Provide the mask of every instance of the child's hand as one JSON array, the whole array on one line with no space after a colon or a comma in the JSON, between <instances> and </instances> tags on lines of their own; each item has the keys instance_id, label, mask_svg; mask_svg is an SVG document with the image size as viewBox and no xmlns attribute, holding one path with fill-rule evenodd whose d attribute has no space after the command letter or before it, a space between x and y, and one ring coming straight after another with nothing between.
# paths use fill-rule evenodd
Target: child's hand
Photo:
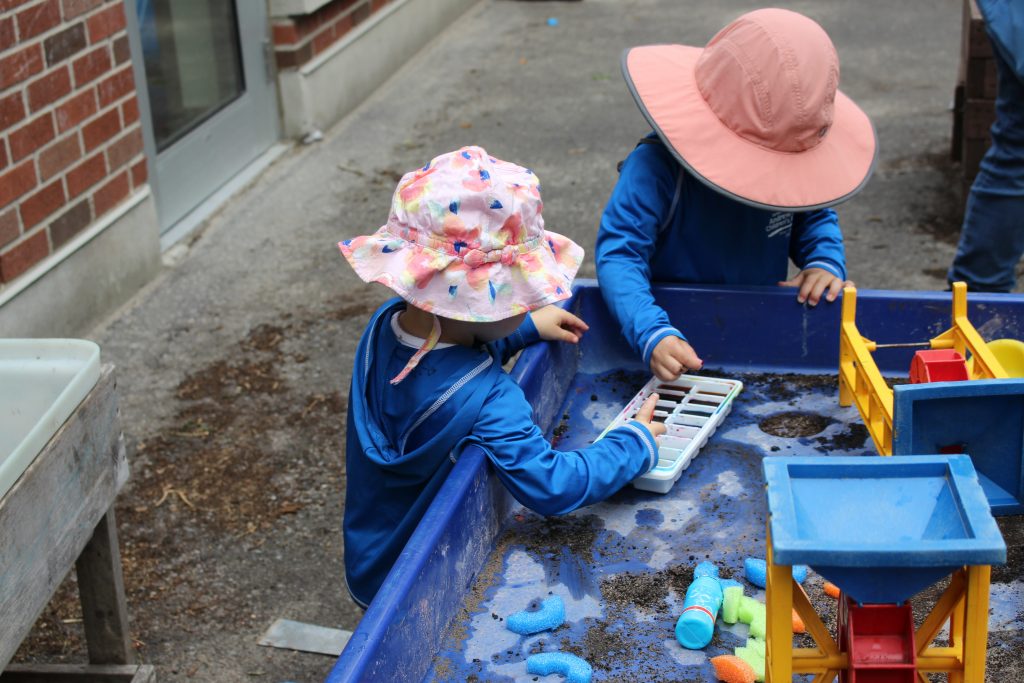
<instances>
[{"instance_id":1,"label":"child's hand","mask_svg":"<svg viewBox=\"0 0 1024 683\"><path fill-rule=\"evenodd\" d=\"M655 405L659 398L659 394L652 394L644 403L639 410L633 420L641 424L656 438L666 432L666 428L664 424L653 420Z\"/></svg>"},{"instance_id":2,"label":"child's hand","mask_svg":"<svg viewBox=\"0 0 1024 683\"><path fill-rule=\"evenodd\" d=\"M581 319L556 305L548 305L529 313L541 339L577 343L589 326Z\"/></svg>"},{"instance_id":3,"label":"child's hand","mask_svg":"<svg viewBox=\"0 0 1024 683\"><path fill-rule=\"evenodd\" d=\"M853 286L851 281L844 281L825 269L811 267L801 271L797 276L790 280L779 282L779 286L799 287L797 298L799 303L808 302L812 307L819 303L822 294L827 290L826 301L834 302L844 286Z\"/></svg>"},{"instance_id":4,"label":"child's hand","mask_svg":"<svg viewBox=\"0 0 1024 683\"><path fill-rule=\"evenodd\" d=\"M651 356L650 365L653 374L663 381L671 381L676 379L684 372L688 370L698 370L702 367L703 363L694 350L686 341L674 336L667 336L658 342Z\"/></svg>"}]
</instances>

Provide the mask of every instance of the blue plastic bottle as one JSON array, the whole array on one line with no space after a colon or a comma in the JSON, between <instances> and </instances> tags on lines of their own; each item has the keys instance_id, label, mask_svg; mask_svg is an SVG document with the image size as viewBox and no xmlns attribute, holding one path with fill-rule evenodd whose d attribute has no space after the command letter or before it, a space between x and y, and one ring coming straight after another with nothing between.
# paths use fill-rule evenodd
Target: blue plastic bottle
<instances>
[{"instance_id":1,"label":"blue plastic bottle","mask_svg":"<svg viewBox=\"0 0 1024 683\"><path fill-rule=\"evenodd\" d=\"M719 582L717 566L709 562L702 562L694 569L694 578L686 592L683 611L676 625L676 638L683 647L690 649L701 649L707 646L712 639L716 617L721 607L723 599L723 591Z\"/></svg>"}]
</instances>

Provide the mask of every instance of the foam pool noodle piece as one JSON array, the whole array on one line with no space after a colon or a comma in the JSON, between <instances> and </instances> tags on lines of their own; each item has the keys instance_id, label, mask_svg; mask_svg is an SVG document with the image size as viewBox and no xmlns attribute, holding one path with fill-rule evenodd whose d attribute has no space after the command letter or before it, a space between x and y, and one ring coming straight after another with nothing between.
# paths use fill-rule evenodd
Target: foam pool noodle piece
<instances>
[{"instance_id":1,"label":"foam pool noodle piece","mask_svg":"<svg viewBox=\"0 0 1024 683\"><path fill-rule=\"evenodd\" d=\"M751 597L745 596L741 596L738 608L738 617L739 621L746 624L750 624L757 614L766 614L766 608L764 604Z\"/></svg>"},{"instance_id":2,"label":"foam pool noodle piece","mask_svg":"<svg viewBox=\"0 0 1024 683\"><path fill-rule=\"evenodd\" d=\"M830 582L826 581L823 586L824 592L831 597L837 599L840 597L841 592L839 588L834 584Z\"/></svg>"},{"instance_id":3,"label":"foam pool noodle piece","mask_svg":"<svg viewBox=\"0 0 1024 683\"><path fill-rule=\"evenodd\" d=\"M746 558L744 561L744 574L747 581L756 586L762 588L766 588L766 578L767 568L765 560L754 558Z\"/></svg>"},{"instance_id":4,"label":"foam pool noodle piece","mask_svg":"<svg viewBox=\"0 0 1024 683\"><path fill-rule=\"evenodd\" d=\"M756 558L746 558L744 561L744 572L746 580L756 586L762 588L766 588L767 565L765 560ZM801 584L806 580L809 569L806 565L794 565L792 568L792 576L797 582Z\"/></svg>"},{"instance_id":5,"label":"foam pool noodle piece","mask_svg":"<svg viewBox=\"0 0 1024 683\"><path fill-rule=\"evenodd\" d=\"M702 649L709 644L713 636L715 622L723 601L723 592L717 576L719 570L710 562L702 562L694 569L694 578L686 592L683 611L677 622L675 630L677 641L686 649Z\"/></svg>"},{"instance_id":6,"label":"foam pool noodle piece","mask_svg":"<svg viewBox=\"0 0 1024 683\"><path fill-rule=\"evenodd\" d=\"M710 659L715 670L716 678L724 683L755 683L756 679L756 674L752 667L744 660L734 655L721 655Z\"/></svg>"},{"instance_id":7,"label":"foam pool noodle piece","mask_svg":"<svg viewBox=\"0 0 1024 683\"><path fill-rule=\"evenodd\" d=\"M520 635L528 635L546 630L552 630L563 624L565 617L565 609L563 599L558 596L552 596L542 602L541 608L536 611L522 611L509 616L505 622L508 629Z\"/></svg>"},{"instance_id":8,"label":"foam pool noodle piece","mask_svg":"<svg viewBox=\"0 0 1024 683\"><path fill-rule=\"evenodd\" d=\"M731 586L724 589L722 612L723 621L728 624L735 624L739 619L739 605L743 597L743 588L740 586Z\"/></svg>"},{"instance_id":9,"label":"foam pool noodle piece","mask_svg":"<svg viewBox=\"0 0 1024 683\"><path fill-rule=\"evenodd\" d=\"M567 683L591 683L593 671L591 665L581 658L568 653L558 652L545 652L529 656L526 661L528 673L541 676L546 676L552 674L558 674L564 677Z\"/></svg>"},{"instance_id":10,"label":"foam pool noodle piece","mask_svg":"<svg viewBox=\"0 0 1024 683\"><path fill-rule=\"evenodd\" d=\"M748 638L745 645L748 649L753 651L762 657L766 657L766 640L755 638Z\"/></svg>"},{"instance_id":11,"label":"foam pool noodle piece","mask_svg":"<svg viewBox=\"0 0 1024 683\"><path fill-rule=\"evenodd\" d=\"M735 648L735 655L748 664L754 672L756 681L765 681L765 658L759 655L756 650L746 647Z\"/></svg>"},{"instance_id":12,"label":"foam pool noodle piece","mask_svg":"<svg viewBox=\"0 0 1024 683\"><path fill-rule=\"evenodd\" d=\"M752 637L763 639L766 637L766 629L767 619L765 614L759 614L754 615L754 618L750 624L750 633Z\"/></svg>"},{"instance_id":13,"label":"foam pool noodle piece","mask_svg":"<svg viewBox=\"0 0 1024 683\"><path fill-rule=\"evenodd\" d=\"M719 580L724 592L727 588L734 587L741 587L742 589L742 585L739 581L732 579L720 579Z\"/></svg>"},{"instance_id":14,"label":"foam pool noodle piece","mask_svg":"<svg viewBox=\"0 0 1024 683\"><path fill-rule=\"evenodd\" d=\"M718 579L719 577L719 571L716 565L707 561L703 561L696 566L693 573L694 578L707 577Z\"/></svg>"},{"instance_id":15,"label":"foam pool noodle piece","mask_svg":"<svg viewBox=\"0 0 1024 683\"><path fill-rule=\"evenodd\" d=\"M794 608L792 614L792 629L793 633L801 634L806 632L806 626L802 619L798 613Z\"/></svg>"}]
</instances>

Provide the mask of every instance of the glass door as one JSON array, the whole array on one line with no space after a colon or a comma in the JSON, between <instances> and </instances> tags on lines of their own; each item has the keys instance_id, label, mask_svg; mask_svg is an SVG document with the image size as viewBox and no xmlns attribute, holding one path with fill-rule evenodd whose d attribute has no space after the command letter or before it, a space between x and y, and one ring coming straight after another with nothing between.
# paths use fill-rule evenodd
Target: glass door
<instances>
[{"instance_id":1,"label":"glass door","mask_svg":"<svg viewBox=\"0 0 1024 683\"><path fill-rule=\"evenodd\" d=\"M278 139L278 119L273 73L266 61L267 23L265 3L241 0L129 0L129 14L134 25L135 67L137 82L146 84L139 88L152 184L154 188L162 232L166 232Z\"/></svg>"}]
</instances>

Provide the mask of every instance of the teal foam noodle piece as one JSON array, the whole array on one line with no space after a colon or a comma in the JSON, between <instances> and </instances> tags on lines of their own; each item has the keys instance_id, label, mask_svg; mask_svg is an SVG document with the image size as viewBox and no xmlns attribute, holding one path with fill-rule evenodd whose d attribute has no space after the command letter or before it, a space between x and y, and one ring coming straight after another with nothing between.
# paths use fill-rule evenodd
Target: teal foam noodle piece
<instances>
[{"instance_id":1,"label":"teal foam noodle piece","mask_svg":"<svg viewBox=\"0 0 1024 683\"><path fill-rule=\"evenodd\" d=\"M558 652L546 652L532 655L527 658L527 672L534 675L545 676L552 674L558 674L565 678L566 683L591 683L593 671L591 665L581 658L568 653Z\"/></svg>"},{"instance_id":2,"label":"teal foam noodle piece","mask_svg":"<svg viewBox=\"0 0 1024 683\"><path fill-rule=\"evenodd\" d=\"M552 596L542 602L541 609L534 611L522 611L509 616L506 621L506 627L510 630L521 635L528 635L547 630L552 630L561 625L565 619L565 609L563 599L558 596Z\"/></svg>"}]
</instances>

